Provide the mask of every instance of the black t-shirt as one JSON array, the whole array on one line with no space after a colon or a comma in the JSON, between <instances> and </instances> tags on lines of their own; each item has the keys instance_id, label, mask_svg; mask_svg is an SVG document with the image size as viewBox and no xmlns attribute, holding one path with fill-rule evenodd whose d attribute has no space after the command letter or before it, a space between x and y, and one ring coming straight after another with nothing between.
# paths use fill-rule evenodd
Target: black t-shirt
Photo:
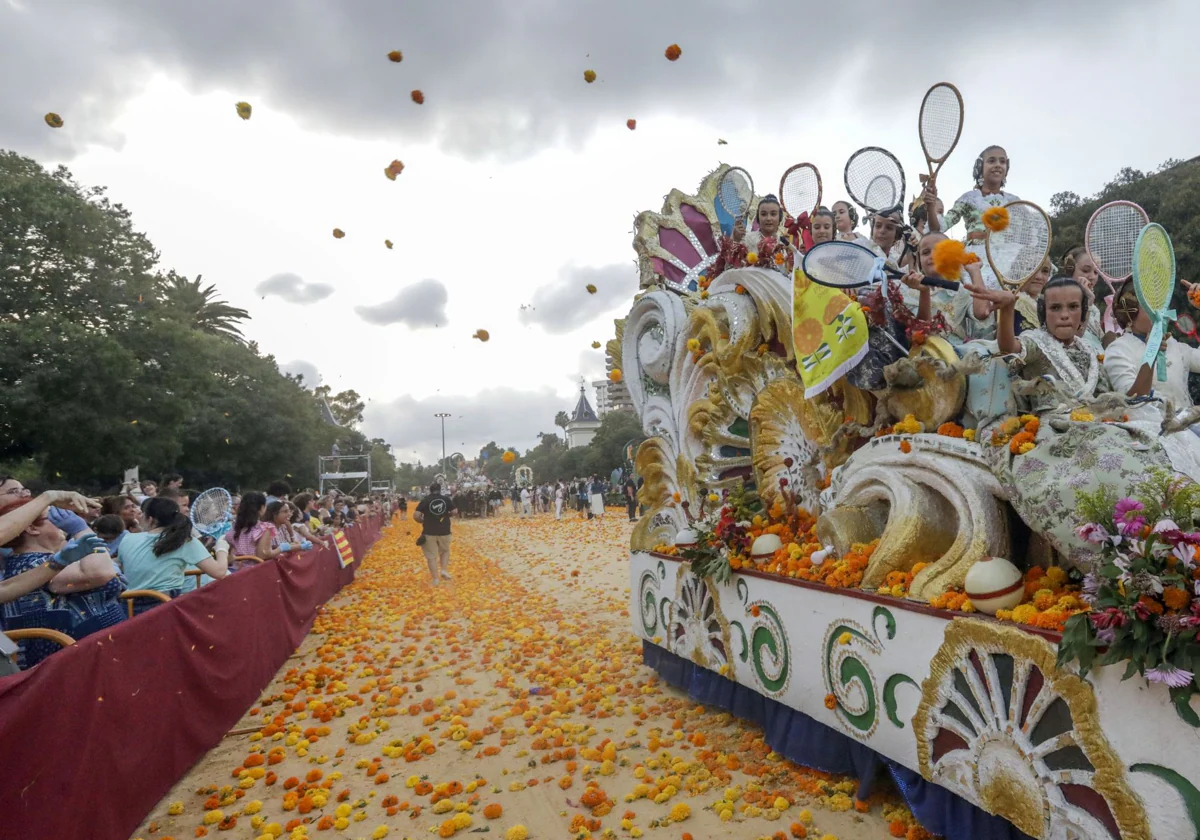
<instances>
[{"instance_id":1,"label":"black t-shirt","mask_svg":"<svg viewBox=\"0 0 1200 840\"><path fill-rule=\"evenodd\" d=\"M399 509L403 511L407 511L408 505L407 499L403 498L399 500Z\"/></svg>"},{"instance_id":2,"label":"black t-shirt","mask_svg":"<svg viewBox=\"0 0 1200 840\"><path fill-rule=\"evenodd\" d=\"M634 498L636 494L637 486L631 477L625 482L624 489L624 495L629 499Z\"/></svg>"},{"instance_id":3,"label":"black t-shirt","mask_svg":"<svg viewBox=\"0 0 1200 840\"><path fill-rule=\"evenodd\" d=\"M417 506L416 512L422 513L424 518L422 524L423 534L430 536L450 535L451 531L450 515L454 508L452 500L447 496L440 494L425 496Z\"/></svg>"}]
</instances>

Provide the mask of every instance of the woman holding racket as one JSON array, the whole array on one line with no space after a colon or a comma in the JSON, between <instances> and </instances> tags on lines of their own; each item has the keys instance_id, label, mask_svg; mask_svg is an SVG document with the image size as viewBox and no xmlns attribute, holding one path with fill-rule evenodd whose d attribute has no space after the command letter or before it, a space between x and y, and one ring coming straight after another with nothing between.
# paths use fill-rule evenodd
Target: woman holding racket
<instances>
[{"instance_id":1,"label":"woman holding racket","mask_svg":"<svg viewBox=\"0 0 1200 840\"><path fill-rule=\"evenodd\" d=\"M991 207L1001 207L1018 200L1018 196L1004 191L1010 164L1006 151L1001 146L989 146L976 159L973 170L976 187L958 198L946 214L929 213L928 217L930 231L935 232L946 231L961 220L967 228L967 248L978 255L982 262L982 273L988 289L999 289L999 283L986 260L985 248L986 230L982 222L982 213ZM926 206L935 206L938 199L936 183L931 180L926 186L923 197Z\"/></svg>"},{"instance_id":2,"label":"woman holding racket","mask_svg":"<svg viewBox=\"0 0 1200 840\"><path fill-rule=\"evenodd\" d=\"M753 265L763 268L769 268L790 276L795 264L793 247L786 237L780 233L782 221L782 208L778 199L773 195L768 194L760 200L757 210L758 229L747 232L743 221L739 219L734 225L732 238L734 242L745 244L748 254L755 254Z\"/></svg>"},{"instance_id":3,"label":"woman holding racket","mask_svg":"<svg viewBox=\"0 0 1200 840\"><path fill-rule=\"evenodd\" d=\"M810 218L810 232L814 246L826 242L833 241L836 234L836 220L835 213L829 209L822 206L815 210Z\"/></svg>"}]
</instances>

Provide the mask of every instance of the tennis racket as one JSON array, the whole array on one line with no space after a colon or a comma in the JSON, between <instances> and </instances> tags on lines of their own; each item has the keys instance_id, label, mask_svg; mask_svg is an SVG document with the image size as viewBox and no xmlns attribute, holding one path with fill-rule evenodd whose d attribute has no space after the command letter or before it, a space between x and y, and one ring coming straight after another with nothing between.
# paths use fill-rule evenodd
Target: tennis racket
<instances>
[{"instance_id":1,"label":"tennis racket","mask_svg":"<svg viewBox=\"0 0 1200 840\"><path fill-rule=\"evenodd\" d=\"M1177 316L1174 323L1176 330L1185 338L1191 339L1192 342L1200 342L1200 337L1197 333L1197 326L1196 321L1189 313L1182 313Z\"/></svg>"},{"instance_id":2,"label":"tennis racket","mask_svg":"<svg viewBox=\"0 0 1200 840\"><path fill-rule=\"evenodd\" d=\"M225 532L233 517L232 497L224 488L212 488L201 493L191 504L190 513L191 521L198 531L206 536L217 538Z\"/></svg>"},{"instance_id":3,"label":"tennis racket","mask_svg":"<svg viewBox=\"0 0 1200 840\"><path fill-rule=\"evenodd\" d=\"M1170 307L1175 285L1175 257L1171 240L1164 228L1156 223L1150 223L1143 228L1136 241L1133 254L1132 273L1135 292L1142 308L1152 320L1152 327L1146 342L1146 352L1143 358L1143 365L1157 359L1157 374L1160 382L1166 379L1166 359L1160 352L1166 323L1175 316Z\"/></svg>"},{"instance_id":4,"label":"tennis racket","mask_svg":"<svg viewBox=\"0 0 1200 840\"><path fill-rule=\"evenodd\" d=\"M1102 206L1093 213L1087 224L1085 232L1085 246L1088 253L1097 264L1100 274L1115 289L1117 285L1130 277L1132 272L1134 248L1141 230L1150 222L1146 211L1137 204L1126 201L1113 201Z\"/></svg>"},{"instance_id":5,"label":"tennis racket","mask_svg":"<svg viewBox=\"0 0 1200 840\"><path fill-rule=\"evenodd\" d=\"M903 170L898 160L889 152L879 147L866 147L855 152L847 162L844 172L844 180L847 191L853 200L870 214L893 209L901 205L905 191L905 179Z\"/></svg>"},{"instance_id":6,"label":"tennis racket","mask_svg":"<svg viewBox=\"0 0 1200 840\"><path fill-rule=\"evenodd\" d=\"M805 254L802 265L805 275L818 284L841 289L857 288L879 282L886 278L899 279L905 276L905 272L890 267L870 249L856 243L845 241L831 241L816 245ZM960 288L959 284L939 278L923 277L923 285L956 291Z\"/></svg>"},{"instance_id":7,"label":"tennis racket","mask_svg":"<svg viewBox=\"0 0 1200 840\"><path fill-rule=\"evenodd\" d=\"M748 172L740 167L731 167L722 177L718 185L716 200L724 211L733 218L735 223L739 220L744 221L748 232L750 228L749 213L753 202L754 190L753 182Z\"/></svg>"},{"instance_id":8,"label":"tennis racket","mask_svg":"<svg viewBox=\"0 0 1200 840\"><path fill-rule=\"evenodd\" d=\"M780 197L783 208L792 217L797 218L802 213L807 213L811 216L820 205L822 194L822 183L818 169L812 163L800 163L786 170L780 182Z\"/></svg>"},{"instance_id":9,"label":"tennis racket","mask_svg":"<svg viewBox=\"0 0 1200 840\"><path fill-rule=\"evenodd\" d=\"M942 166L956 146L962 131L964 115L962 95L954 85L947 83L939 83L930 88L923 99L919 115L919 137L929 170L929 176L921 175L920 179L923 184L936 182L936 178Z\"/></svg>"},{"instance_id":10,"label":"tennis racket","mask_svg":"<svg viewBox=\"0 0 1200 840\"><path fill-rule=\"evenodd\" d=\"M988 261L1001 285L1009 289L1018 289L1036 273L1048 256L1052 240L1050 219L1042 209L1032 202L1020 200L1004 205L1009 213L1009 225L1002 231L987 231L986 252Z\"/></svg>"}]
</instances>

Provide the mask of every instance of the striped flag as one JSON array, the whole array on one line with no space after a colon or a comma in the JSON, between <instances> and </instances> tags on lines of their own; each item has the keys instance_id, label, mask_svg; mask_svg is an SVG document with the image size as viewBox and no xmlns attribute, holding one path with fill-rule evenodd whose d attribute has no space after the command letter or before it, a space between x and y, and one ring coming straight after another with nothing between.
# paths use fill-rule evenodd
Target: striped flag
<instances>
[{"instance_id":1,"label":"striped flag","mask_svg":"<svg viewBox=\"0 0 1200 840\"><path fill-rule=\"evenodd\" d=\"M339 561L342 568L344 568L351 564L354 560L351 546L346 536L344 531L340 530L334 533L335 544L339 554Z\"/></svg>"}]
</instances>

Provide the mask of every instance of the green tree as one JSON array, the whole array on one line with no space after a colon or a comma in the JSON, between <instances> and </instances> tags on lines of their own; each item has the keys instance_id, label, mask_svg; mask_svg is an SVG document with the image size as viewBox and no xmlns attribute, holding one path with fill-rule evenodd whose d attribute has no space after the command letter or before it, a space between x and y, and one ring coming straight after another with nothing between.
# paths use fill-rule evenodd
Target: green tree
<instances>
[{"instance_id":1,"label":"green tree","mask_svg":"<svg viewBox=\"0 0 1200 840\"><path fill-rule=\"evenodd\" d=\"M227 338L240 343L245 343L245 339L237 323L249 319L247 310L230 306L227 302L217 299L215 285L201 286L202 278L198 275L194 281L170 271L166 277L163 292L163 301L168 317L178 318L193 328L206 333Z\"/></svg>"},{"instance_id":2,"label":"green tree","mask_svg":"<svg viewBox=\"0 0 1200 840\"><path fill-rule=\"evenodd\" d=\"M353 428L362 422L365 405L358 393L352 389L335 394L331 394L331 388L325 384L314 389L314 394L319 398L324 398L328 403L331 411L338 424L347 428Z\"/></svg>"},{"instance_id":3,"label":"green tree","mask_svg":"<svg viewBox=\"0 0 1200 840\"><path fill-rule=\"evenodd\" d=\"M569 415L564 411L559 410L557 413L554 420L555 425L565 430L570 420Z\"/></svg>"}]
</instances>

